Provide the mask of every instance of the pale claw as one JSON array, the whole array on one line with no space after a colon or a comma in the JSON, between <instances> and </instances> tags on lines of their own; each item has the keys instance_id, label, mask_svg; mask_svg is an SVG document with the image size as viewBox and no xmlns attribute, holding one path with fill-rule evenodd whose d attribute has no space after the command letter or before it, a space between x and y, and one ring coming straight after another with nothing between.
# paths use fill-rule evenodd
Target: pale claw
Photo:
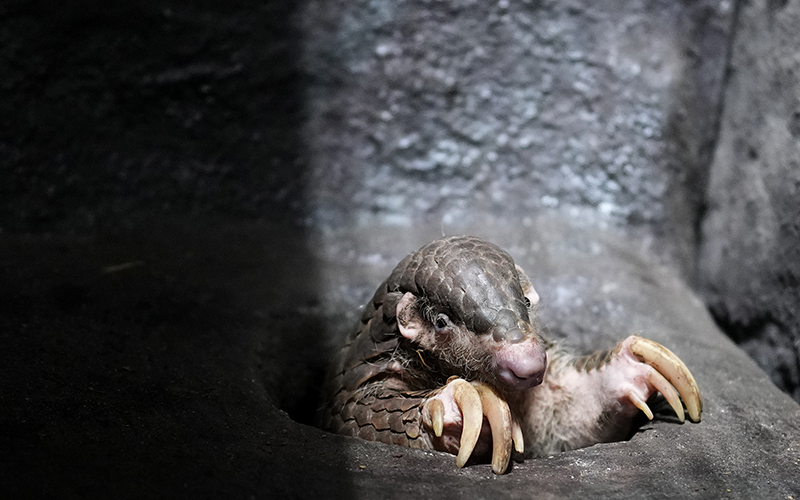
<instances>
[{"instance_id":1,"label":"pale claw","mask_svg":"<svg viewBox=\"0 0 800 500\"><path fill-rule=\"evenodd\" d=\"M676 414L680 422L683 423L685 419L680 397L677 391L661 373L656 369L647 373L647 381L652 385L662 394ZM699 420L699 413L696 421L693 419L695 422Z\"/></svg>"},{"instance_id":2,"label":"pale claw","mask_svg":"<svg viewBox=\"0 0 800 500\"><path fill-rule=\"evenodd\" d=\"M483 413L481 399L476 389L470 384L462 379L458 379L451 382L453 385L453 398L458 405L462 415L463 423L459 450L456 461L457 466L460 468L464 466L471 455L478 441L483 421Z\"/></svg>"},{"instance_id":3,"label":"pale claw","mask_svg":"<svg viewBox=\"0 0 800 500\"><path fill-rule=\"evenodd\" d=\"M628 393L628 398L634 406L635 406L646 415L649 420L653 420L654 416L651 410L647 404L638 394L634 392Z\"/></svg>"},{"instance_id":4,"label":"pale claw","mask_svg":"<svg viewBox=\"0 0 800 500\"><path fill-rule=\"evenodd\" d=\"M507 403L488 385L478 382L470 383L462 379L454 379L447 383L452 391L452 397L461 414L461 432L459 448L456 460L457 467L464 467L474 450L479 439L485 414L491 428L493 445L492 460L492 470L498 474L502 474L508 469L512 446L520 453L524 453L524 444L521 427L511 413ZM436 437L442 437L445 420L445 407L441 400L432 397L423 405L423 415L424 423L433 430Z\"/></svg>"},{"instance_id":5,"label":"pale claw","mask_svg":"<svg viewBox=\"0 0 800 500\"><path fill-rule=\"evenodd\" d=\"M698 385L686 365L673 353L665 347L651 340L640 337L634 337L629 346L630 352L642 362L654 368L657 373L648 374L648 382L661 392L670 405L674 409L680 420L684 420L682 407L680 402L682 398L690 419L694 422L699 422L702 410L702 399ZM651 418L652 413L644 410L648 407L643 401L644 408L632 400L633 404L644 411Z\"/></svg>"},{"instance_id":6,"label":"pale claw","mask_svg":"<svg viewBox=\"0 0 800 500\"><path fill-rule=\"evenodd\" d=\"M512 420L510 411L507 402L500 398L491 387L485 384L473 382L481 399L483 411L487 418L491 427L493 444L492 463L492 468L495 473L502 474L507 469L511 456L512 434Z\"/></svg>"},{"instance_id":7,"label":"pale claw","mask_svg":"<svg viewBox=\"0 0 800 500\"><path fill-rule=\"evenodd\" d=\"M443 403L437 399L431 399L425 406L424 411L427 411L426 420L432 428L436 437L441 437L443 432L444 418L445 411Z\"/></svg>"},{"instance_id":8,"label":"pale claw","mask_svg":"<svg viewBox=\"0 0 800 500\"><path fill-rule=\"evenodd\" d=\"M515 449L518 453L523 454L524 452L524 442L523 433L521 427L519 423L516 419L512 417L512 437L514 444Z\"/></svg>"}]
</instances>

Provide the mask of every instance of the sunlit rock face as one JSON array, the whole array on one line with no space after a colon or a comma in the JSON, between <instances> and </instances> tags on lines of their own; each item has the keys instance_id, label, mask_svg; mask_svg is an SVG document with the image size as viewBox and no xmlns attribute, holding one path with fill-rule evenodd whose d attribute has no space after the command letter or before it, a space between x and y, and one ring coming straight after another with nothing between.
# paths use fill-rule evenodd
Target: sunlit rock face
<instances>
[{"instance_id":1,"label":"sunlit rock face","mask_svg":"<svg viewBox=\"0 0 800 500\"><path fill-rule=\"evenodd\" d=\"M716 130L721 85L732 12L727 2L652 6L649 2L577 3L520 1L479 2L375 1L341 2L310 1L302 13L305 29L304 64L311 77L306 91L308 118L305 134L309 149L309 195L314 222L324 225L390 224L406 228L423 222L448 228L454 224L514 220L529 222L532 215L554 211L593 225L620 226L640 236L639 243L689 272L694 256L696 218Z\"/></svg>"}]
</instances>

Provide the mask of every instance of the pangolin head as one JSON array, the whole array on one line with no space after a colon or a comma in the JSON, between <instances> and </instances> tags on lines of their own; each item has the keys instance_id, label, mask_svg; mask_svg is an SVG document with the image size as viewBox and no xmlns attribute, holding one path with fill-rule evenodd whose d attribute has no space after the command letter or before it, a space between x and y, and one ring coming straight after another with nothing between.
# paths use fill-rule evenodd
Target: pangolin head
<instances>
[{"instance_id":1,"label":"pangolin head","mask_svg":"<svg viewBox=\"0 0 800 500\"><path fill-rule=\"evenodd\" d=\"M534 333L528 308L530 304L524 296L518 270L509 254L491 242L472 236L456 236L437 239L408 256L395 270L390 281L396 283L400 291L409 291L423 300L431 314L443 313L448 315L451 321L462 324L477 335L491 333L495 340L514 343L522 340Z\"/></svg>"}]
</instances>

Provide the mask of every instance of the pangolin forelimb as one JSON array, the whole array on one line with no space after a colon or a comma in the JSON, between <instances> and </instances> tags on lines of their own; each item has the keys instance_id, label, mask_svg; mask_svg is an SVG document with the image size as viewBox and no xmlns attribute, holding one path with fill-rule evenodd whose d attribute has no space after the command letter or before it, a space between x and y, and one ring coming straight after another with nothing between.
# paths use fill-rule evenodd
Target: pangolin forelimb
<instances>
[{"instance_id":1,"label":"pangolin forelimb","mask_svg":"<svg viewBox=\"0 0 800 500\"><path fill-rule=\"evenodd\" d=\"M458 442L458 449L451 450L444 444L437 448L447 451L457 451L457 467L463 467L471 457L486 425L491 432L492 450L492 470L501 475L508 467L513 449L524 453L524 443L520 426L512 414L506 401L497 391L487 384L475 381L471 383L459 378L452 378L441 390L437 391L423 403L423 422L437 438L443 438L445 428ZM433 440L435 449L437 441Z\"/></svg>"},{"instance_id":2,"label":"pangolin forelimb","mask_svg":"<svg viewBox=\"0 0 800 500\"><path fill-rule=\"evenodd\" d=\"M627 439L633 432L637 413L642 411L649 420L655 416L646 402L654 393L661 393L682 423L684 419L683 401L691 421L699 422L702 409L702 399L696 382L686 366L676 355L656 342L634 335L623 340L613 349L575 358L555 347L547 351L550 362L543 384L521 395L515 406L521 414L530 456L548 454L591 445L596 443Z\"/></svg>"}]
</instances>

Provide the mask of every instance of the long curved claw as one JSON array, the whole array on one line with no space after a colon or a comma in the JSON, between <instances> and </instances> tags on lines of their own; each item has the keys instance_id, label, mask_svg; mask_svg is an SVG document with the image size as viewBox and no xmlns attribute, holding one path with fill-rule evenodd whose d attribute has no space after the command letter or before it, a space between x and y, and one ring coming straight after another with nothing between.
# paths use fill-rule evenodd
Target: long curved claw
<instances>
[{"instance_id":1,"label":"long curved claw","mask_svg":"<svg viewBox=\"0 0 800 500\"><path fill-rule=\"evenodd\" d=\"M683 422L683 413L678 394L683 401L690 418L693 422L699 422L702 409L702 399L698 385L688 368L677 356L664 346L646 338L635 337L629 347L631 352L642 362L653 367L659 373L659 377L648 377L648 381L665 397L678 416ZM671 384L675 388L667 387Z\"/></svg>"},{"instance_id":2,"label":"long curved claw","mask_svg":"<svg viewBox=\"0 0 800 500\"><path fill-rule=\"evenodd\" d=\"M483 413L487 418L491 427L493 444L492 463L492 469L497 475L505 472L510 462L513 433L513 426L511 414L507 402L498 396L490 386L479 382L473 382L473 386L476 388L481 400Z\"/></svg>"},{"instance_id":3,"label":"long curved claw","mask_svg":"<svg viewBox=\"0 0 800 500\"><path fill-rule=\"evenodd\" d=\"M648 372L646 377L648 382L652 385L662 394L676 414L680 422L683 423L685 419L683 408L678 392L676 390L664 376L656 370L653 370Z\"/></svg>"},{"instance_id":4,"label":"long curved claw","mask_svg":"<svg viewBox=\"0 0 800 500\"><path fill-rule=\"evenodd\" d=\"M635 406L646 415L649 420L653 420L654 416L646 401L642 399L639 395L634 392L629 392L627 396L631 403Z\"/></svg>"},{"instance_id":5,"label":"long curved claw","mask_svg":"<svg viewBox=\"0 0 800 500\"><path fill-rule=\"evenodd\" d=\"M474 450L479 438L483 420L483 413L481 399L477 390L468 382L462 379L458 379L451 382L453 385L453 398L458 405L462 414L462 431L459 450L456 460L456 464L460 469L464 466Z\"/></svg>"},{"instance_id":6,"label":"long curved claw","mask_svg":"<svg viewBox=\"0 0 800 500\"><path fill-rule=\"evenodd\" d=\"M425 421L434 431L435 437L441 437L443 432L444 422L444 405L439 399L432 399L426 403L423 409L423 417Z\"/></svg>"}]
</instances>

